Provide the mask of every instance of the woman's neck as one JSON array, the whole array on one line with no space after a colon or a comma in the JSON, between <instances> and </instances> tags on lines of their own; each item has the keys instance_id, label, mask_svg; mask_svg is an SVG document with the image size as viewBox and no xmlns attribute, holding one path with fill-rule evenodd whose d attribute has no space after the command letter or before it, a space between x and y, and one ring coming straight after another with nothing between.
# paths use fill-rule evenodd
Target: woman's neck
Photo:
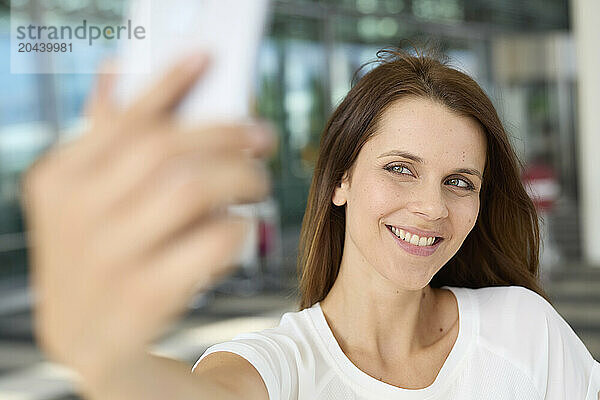
<instances>
[{"instance_id":1,"label":"woman's neck","mask_svg":"<svg viewBox=\"0 0 600 400\"><path fill-rule=\"evenodd\" d=\"M456 318L447 306L447 297L441 294L442 290L432 288L428 285L419 290L408 290L395 287L381 277L351 275L348 268L341 267L337 278L331 290L321 303L321 307L331 329L343 350L350 352L359 351L374 357L393 360L408 359L417 355L440 339L452 325Z\"/></svg>"}]
</instances>

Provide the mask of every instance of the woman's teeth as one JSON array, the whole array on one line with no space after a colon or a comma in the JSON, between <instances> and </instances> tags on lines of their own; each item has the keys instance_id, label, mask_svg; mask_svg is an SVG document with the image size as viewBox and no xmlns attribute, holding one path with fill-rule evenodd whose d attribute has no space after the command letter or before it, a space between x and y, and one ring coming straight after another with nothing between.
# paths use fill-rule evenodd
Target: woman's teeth
<instances>
[{"instance_id":1,"label":"woman's teeth","mask_svg":"<svg viewBox=\"0 0 600 400\"><path fill-rule=\"evenodd\" d=\"M396 227L390 226L390 230L398 237L405 241L418 246L430 246L435 241L435 237L419 237L418 235L412 234Z\"/></svg>"}]
</instances>

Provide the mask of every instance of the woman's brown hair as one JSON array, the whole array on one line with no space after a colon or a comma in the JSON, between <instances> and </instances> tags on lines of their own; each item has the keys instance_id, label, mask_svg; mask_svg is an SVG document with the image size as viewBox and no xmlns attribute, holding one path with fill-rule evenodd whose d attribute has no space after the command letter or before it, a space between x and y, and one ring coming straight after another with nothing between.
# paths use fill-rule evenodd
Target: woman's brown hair
<instances>
[{"instance_id":1,"label":"woman's brown hair","mask_svg":"<svg viewBox=\"0 0 600 400\"><path fill-rule=\"evenodd\" d=\"M392 102L408 96L425 98L442 104L460 115L468 116L480 122L487 139L486 160L480 198L480 208L477 222L458 251L434 276L429 284L433 287L452 286L475 288L494 286L515 285L529 288L549 300L538 280L540 235L536 210L520 179L520 169L524 166L516 155L492 102L476 82L465 74L448 66L445 61L418 53L415 57L400 49L387 49L377 52L377 66L363 76L351 89L329 119L323 132L300 235L298 259L298 270L300 282L300 309L309 307L325 298L337 277L344 247L345 223L345 207L332 204L332 196L344 173L351 170L361 149L377 129L378 119Z\"/></svg>"}]
</instances>

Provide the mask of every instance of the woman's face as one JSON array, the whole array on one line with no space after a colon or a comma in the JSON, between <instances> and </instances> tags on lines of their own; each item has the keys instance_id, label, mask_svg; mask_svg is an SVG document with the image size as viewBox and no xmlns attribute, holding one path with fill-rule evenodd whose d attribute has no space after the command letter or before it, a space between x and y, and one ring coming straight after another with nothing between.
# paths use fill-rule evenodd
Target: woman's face
<instances>
[{"instance_id":1,"label":"woman's face","mask_svg":"<svg viewBox=\"0 0 600 400\"><path fill-rule=\"evenodd\" d=\"M426 286L434 275L458 250L476 222L480 201L479 197L486 156L486 139L482 129L474 119L458 115L444 106L427 99L411 97L392 103L384 113L376 132L361 150L355 162L350 180L347 175L335 190L332 201L338 205L346 204L346 227L343 263L361 268L360 274L375 272L395 285L408 290L417 290ZM433 243L426 237L438 237ZM407 237L406 232L419 234Z\"/></svg>"}]
</instances>

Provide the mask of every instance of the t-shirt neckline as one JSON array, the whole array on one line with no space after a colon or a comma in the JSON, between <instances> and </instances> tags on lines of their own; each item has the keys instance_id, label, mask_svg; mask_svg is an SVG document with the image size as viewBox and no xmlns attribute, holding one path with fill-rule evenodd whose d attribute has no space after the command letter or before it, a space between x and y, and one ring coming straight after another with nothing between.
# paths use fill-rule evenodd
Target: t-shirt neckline
<instances>
[{"instance_id":1,"label":"t-shirt neckline","mask_svg":"<svg viewBox=\"0 0 600 400\"><path fill-rule=\"evenodd\" d=\"M441 288L450 290L455 296L457 300L459 319L459 330L456 341L435 380L430 386L420 389L410 389L402 388L380 381L364 372L351 362L343 352L326 321L319 302L316 303L308 310L319 336L336 365L348 380L349 384L359 386L361 391L368 392L371 397L375 395L394 398L411 399L427 399L443 390L458 371L459 365L473 343L475 338L478 319L473 301L466 288L444 286Z\"/></svg>"}]
</instances>

